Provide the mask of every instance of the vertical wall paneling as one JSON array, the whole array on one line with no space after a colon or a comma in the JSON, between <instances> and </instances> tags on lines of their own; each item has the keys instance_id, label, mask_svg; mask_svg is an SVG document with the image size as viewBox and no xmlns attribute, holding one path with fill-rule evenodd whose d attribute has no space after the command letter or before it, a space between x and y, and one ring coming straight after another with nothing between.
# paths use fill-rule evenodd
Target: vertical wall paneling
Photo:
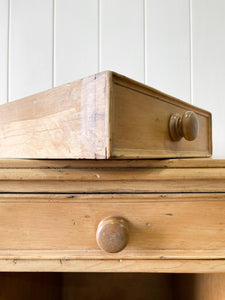
<instances>
[{"instance_id":1,"label":"vertical wall paneling","mask_svg":"<svg viewBox=\"0 0 225 300\"><path fill-rule=\"evenodd\" d=\"M140 81L144 82L144 17L143 0L100 0L100 52L100 70L112 70L123 74Z\"/></svg>"},{"instance_id":2,"label":"vertical wall paneling","mask_svg":"<svg viewBox=\"0 0 225 300\"><path fill-rule=\"evenodd\" d=\"M225 134L224 128L225 94L225 0L182 0L55 0L0 0L0 104L13 100L104 70L113 70L145 83L174 96L211 111L213 116L213 140L214 156L224 156L225 150Z\"/></svg>"},{"instance_id":3,"label":"vertical wall paneling","mask_svg":"<svg viewBox=\"0 0 225 300\"><path fill-rule=\"evenodd\" d=\"M201 0L197 1L192 1L192 15L193 57L193 98L194 104L209 110L212 112L213 120L213 140L214 156L225 156L225 128L224 124L225 102L225 0L211 0L207 1Z\"/></svg>"},{"instance_id":4,"label":"vertical wall paneling","mask_svg":"<svg viewBox=\"0 0 225 300\"><path fill-rule=\"evenodd\" d=\"M26 96L52 87L52 49L53 15L53 0L19 0L10 0L11 4L10 37L9 78L9 98L12 100Z\"/></svg>"},{"instance_id":5,"label":"vertical wall paneling","mask_svg":"<svg viewBox=\"0 0 225 300\"><path fill-rule=\"evenodd\" d=\"M0 0L0 104L7 102L7 91L8 63L8 0Z\"/></svg>"},{"instance_id":6,"label":"vertical wall paneling","mask_svg":"<svg viewBox=\"0 0 225 300\"><path fill-rule=\"evenodd\" d=\"M147 83L152 86L167 93L186 101L190 103L190 29L189 6L189 0L173 0L169 1L165 0L146 0L146 25L147 72Z\"/></svg>"},{"instance_id":7,"label":"vertical wall paneling","mask_svg":"<svg viewBox=\"0 0 225 300\"><path fill-rule=\"evenodd\" d=\"M78 79L98 72L98 0L55 0L55 76L55 85L58 85Z\"/></svg>"}]
</instances>

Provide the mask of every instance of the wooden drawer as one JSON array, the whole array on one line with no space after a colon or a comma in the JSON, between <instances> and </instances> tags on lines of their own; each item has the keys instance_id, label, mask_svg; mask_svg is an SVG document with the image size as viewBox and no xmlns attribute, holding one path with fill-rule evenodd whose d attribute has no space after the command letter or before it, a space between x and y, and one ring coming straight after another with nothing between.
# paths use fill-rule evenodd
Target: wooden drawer
<instances>
[{"instance_id":1,"label":"wooden drawer","mask_svg":"<svg viewBox=\"0 0 225 300\"><path fill-rule=\"evenodd\" d=\"M17 101L0 106L0 158L77 158L81 159L136 158L197 157L208 157L212 155L211 113L198 108L137 82L112 72L103 72Z\"/></svg>"},{"instance_id":2,"label":"wooden drawer","mask_svg":"<svg viewBox=\"0 0 225 300\"><path fill-rule=\"evenodd\" d=\"M1 195L0 200L0 254L1 258L47 258L67 259L71 258L96 259L165 259L208 259L225 258L225 230L224 226L225 194L189 194L121 195L33 195ZM99 222L107 216L121 216L128 222L129 239L126 248L118 253L107 253L99 248L96 239L96 232Z\"/></svg>"}]
</instances>

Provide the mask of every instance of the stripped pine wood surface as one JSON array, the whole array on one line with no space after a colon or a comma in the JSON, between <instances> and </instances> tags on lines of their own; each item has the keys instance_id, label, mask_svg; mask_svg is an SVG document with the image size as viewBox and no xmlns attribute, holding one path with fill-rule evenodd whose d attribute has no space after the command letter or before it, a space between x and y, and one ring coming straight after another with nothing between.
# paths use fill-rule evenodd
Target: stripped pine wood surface
<instances>
[{"instance_id":1,"label":"stripped pine wood surface","mask_svg":"<svg viewBox=\"0 0 225 300\"><path fill-rule=\"evenodd\" d=\"M127 272L132 273L138 272L139 273L222 273L225 269L225 264L224 260L143 260L120 260L122 259L114 260L44 260L40 259L36 260L20 260L9 259L5 260L0 260L0 269L5 272L19 272L23 271L40 272L90 272L88 273L97 272L106 272L123 273Z\"/></svg>"},{"instance_id":2,"label":"stripped pine wood surface","mask_svg":"<svg viewBox=\"0 0 225 300\"><path fill-rule=\"evenodd\" d=\"M216 274L176 274L173 278L174 282L174 286L176 286L175 293L176 299L189 300L191 299L196 300L200 299L209 300L223 300L225 297L225 273L220 273Z\"/></svg>"},{"instance_id":3,"label":"stripped pine wood surface","mask_svg":"<svg viewBox=\"0 0 225 300\"><path fill-rule=\"evenodd\" d=\"M224 221L225 201L225 194L196 194L188 195L184 194L170 195L66 195L0 195L0 251L2 258L6 255L15 252L18 256L20 250L27 250L30 256L33 250L43 258L46 249L48 255L55 250L62 254L65 249L67 255L78 258L103 258L101 259L118 258L141 259L145 258L154 259L164 257L171 259L177 258L214 259L224 257L225 239ZM103 218L110 216L123 216L129 224L129 241L126 249L117 255L110 255L98 249L95 236L98 225Z\"/></svg>"},{"instance_id":4,"label":"stripped pine wood surface","mask_svg":"<svg viewBox=\"0 0 225 300\"><path fill-rule=\"evenodd\" d=\"M224 265L225 234L224 227L225 195L225 159L201 159L136 160L0 160L0 257L0 270L29 271L38 271L93 272L131 272L180 272L199 272L208 273L225 272ZM124 217L129 225L129 240L125 250L114 254L106 253L98 247L96 240L96 232L99 222L106 217L115 215ZM117 266L117 262L124 263Z\"/></svg>"},{"instance_id":5,"label":"stripped pine wood surface","mask_svg":"<svg viewBox=\"0 0 225 300\"><path fill-rule=\"evenodd\" d=\"M86 156L90 158L104 158L106 154L107 142L105 138L105 129L107 133L107 124L105 118L106 103L108 87L104 86L108 83L106 80L107 73L102 73L97 76L93 76L59 87L31 96L25 98L19 101L8 103L0 107L1 122L0 135L1 144L0 149L0 157L21 158L42 158L81 158ZM95 116L101 116L100 118Z\"/></svg>"},{"instance_id":6,"label":"stripped pine wood surface","mask_svg":"<svg viewBox=\"0 0 225 300\"><path fill-rule=\"evenodd\" d=\"M110 71L106 71L82 79L20 100L5 104L0 107L0 158L44 158L71 159L147 158L195 157L211 157L212 150L211 113L179 100L140 83ZM178 141L173 141L170 136L169 121L172 114L177 113L184 115L186 111L194 111L199 123L199 133L195 140L190 141L183 138ZM192 128L195 124L189 124L188 127Z\"/></svg>"},{"instance_id":7,"label":"stripped pine wood surface","mask_svg":"<svg viewBox=\"0 0 225 300\"><path fill-rule=\"evenodd\" d=\"M18 169L49 169L54 168L52 169L85 168L167 168L193 168L191 169L200 168L225 168L225 158L189 158L185 159L179 158L181 159L163 159L145 160L147 159L139 160L121 160L117 159L111 160L85 160L80 159L68 160L30 159L0 159L0 169L6 169L11 168Z\"/></svg>"},{"instance_id":8,"label":"stripped pine wood surface","mask_svg":"<svg viewBox=\"0 0 225 300\"><path fill-rule=\"evenodd\" d=\"M114 168L112 169L64 169L66 170L58 169L45 169L47 170L39 169L34 170L32 169L17 169L17 172L15 174L14 169L0 169L0 180L21 180L19 181L27 180L62 181L62 180L69 181L104 181L141 181L178 180L205 180L209 179L214 180L218 179L225 180L225 169L221 168L209 168L184 169L180 168L176 170L172 169L167 169L159 168L153 169L147 168L143 169L133 168L131 173L131 169L121 168Z\"/></svg>"},{"instance_id":9,"label":"stripped pine wood surface","mask_svg":"<svg viewBox=\"0 0 225 300\"><path fill-rule=\"evenodd\" d=\"M0 160L0 192L26 192L33 193L37 192L48 193L142 193L150 193L155 192L159 193L178 192L225 192L225 160L221 159L199 159L190 159L148 160L64 160Z\"/></svg>"}]
</instances>

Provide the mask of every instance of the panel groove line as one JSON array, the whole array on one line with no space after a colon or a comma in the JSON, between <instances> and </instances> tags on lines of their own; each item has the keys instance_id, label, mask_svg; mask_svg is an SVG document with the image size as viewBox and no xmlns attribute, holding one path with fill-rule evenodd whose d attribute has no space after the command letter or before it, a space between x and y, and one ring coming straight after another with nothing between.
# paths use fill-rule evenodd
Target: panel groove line
<instances>
[{"instance_id":1,"label":"panel groove line","mask_svg":"<svg viewBox=\"0 0 225 300\"><path fill-rule=\"evenodd\" d=\"M4 102L9 102L9 86L10 70L10 43L11 25L11 0L8 0L8 28L7 45L7 72L6 77L7 82L6 101Z\"/></svg>"},{"instance_id":2,"label":"panel groove line","mask_svg":"<svg viewBox=\"0 0 225 300\"><path fill-rule=\"evenodd\" d=\"M182 1L178 0L167 1L165 0L147 0L147 41L147 84L166 93L181 99L190 103L190 27L189 0Z\"/></svg>"},{"instance_id":3,"label":"panel groove line","mask_svg":"<svg viewBox=\"0 0 225 300\"><path fill-rule=\"evenodd\" d=\"M52 88L55 87L55 33L56 29L55 31L56 25L56 11L55 9L56 5L55 1L57 0L51 0L53 1L53 5L52 22Z\"/></svg>"},{"instance_id":4,"label":"panel groove line","mask_svg":"<svg viewBox=\"0 0 225 300\"><path fill-rule=\"evenodd\" d=\"M192 25L192 0L189 0L189 24L190 28L189 29L189 35L190 51L189 49L190 55L190 87L190 103L193 104L194 104L193 101L193 46L192 41L193 37L192 36L193 32Z\"/></svg>"},{"instance_id":5,"label":"panel groove line","mask_svg":"<svg viewBox=\"0 0 225 300\"><path fill-rule=\"evenodd\" d=\"M148 65L147 58L147 0L143 0L143 4L144 10L143 14L144 22L143 20L144 36L144 82L146 85L148 81L147 72L147 63Z\"/></svg>"},{"instance_id":6,"label":"panel groove line","mask_svg":"<svg viewBox=\"0 0 225 300\"><path fill-rule=\"evenodd\" d=\"M99 11L98 4L98 0L55 0L55 64L54 68L55 76L55 84L56 86L73 81L98 72L98 29L99 24L98 17Z\"/></svg>"},{"instance_id":7,"label":"panel groove line","mask_svg":"<svg viewBox=\"0 0 225 300\"><path fill-rule=\"evenodd\" d=\"M100 1L101 9L100 21L101 23L101 45L100 49L101 55L101 71L110 70L117 72L136 80L144 82L144 17L143 19L144 11L144 4L143 0L122 0L124 1L116 0L113 1L109 0Z\"/></svg>"},{"instance_id":8,"label":"panel groove line","mask_svg":"<svg viewBox=\"0 0 225 300\"><path fill-rule=\"evenodd\" d=\"M10 11L11 20L10 21L10 31L9 74L9 100L15 100L38 92L52 87L52 17L53 9L52 0L19 0L21 1L11 0Z\"/></svg>"},{"instance_id":9,"label":"panel groove line","mask_svg":"<svg viewBox=\"0 0 225 300\"><path fill-rule=\"evenodd\" d=\"M225 156L225 140L224 119L225 103L224 99L225 91L225 39L225 1L221 0L214 1L212 0L206 1L202 0L192 1L192 26L193 62L193 98L194 104L212 112L213 118L213 136L214 156L221 157Z\"/></svg>"},{"instance_id":10,"label":"panel groove line","mask_svg":"<svg viewBox=\"0 0 225 300\"><path fill-rule=\"evenodd\" d=\"M7 102L8 95L7 89L8 91L8 47L9 19L9 6L10 0L1 0L0 3L0 36L1 40L0 45L0 104L5 104L3 103Z\"/></svg>"},{"instance_id":11,"label":"panel groove line","mask_svg":"<svg viewBox=\"0 0 225 300\"><path fill-rule=\"evenodd\" d=\"M101 6L100 1L102 0L98 0L98 72L102 71L101 70Z\"/></svg>"}]
</instances>

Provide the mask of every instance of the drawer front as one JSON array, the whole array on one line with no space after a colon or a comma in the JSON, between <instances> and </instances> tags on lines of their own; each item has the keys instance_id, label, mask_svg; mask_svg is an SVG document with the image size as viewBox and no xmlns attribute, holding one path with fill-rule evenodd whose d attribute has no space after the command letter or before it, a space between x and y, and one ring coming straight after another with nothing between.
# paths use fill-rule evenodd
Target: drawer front
<instances>
[{"instance_id":1,"label":"drawer front","mask_svg":"<svg viewBox=\"0 0 225 300\"><path fill-rule=\"evenodd\" d=\"M15 255L20 256L43 257L47 256L60 257L125 258L205 258L225 258L225 194L193 194L191 195L16 195L1 195L0 202L0 251L1 257ZM124 218L128 225L128 242L124 250L118 253L108 253L100 249L96 240L96 233L99 223L105 218L111 216Z\"/></svg>"},{"instance_id":2,"label":"drawer front","mask_svg":"<svg viewBox=\"0 0 225 300\"><path fill-rule=\"evenodd\" d=\"M155 158L178 157L206 157L212 155L211 117L210 113L184 102L178 100L170 96L153 89L116 75L113 76L112 101L112 114L111 118L112 122L112 156L124 158ZM199 129L197 134L196 127L198 123ZM174 121L180 119L178 123Z\"/></svg>"}]
</instances>

